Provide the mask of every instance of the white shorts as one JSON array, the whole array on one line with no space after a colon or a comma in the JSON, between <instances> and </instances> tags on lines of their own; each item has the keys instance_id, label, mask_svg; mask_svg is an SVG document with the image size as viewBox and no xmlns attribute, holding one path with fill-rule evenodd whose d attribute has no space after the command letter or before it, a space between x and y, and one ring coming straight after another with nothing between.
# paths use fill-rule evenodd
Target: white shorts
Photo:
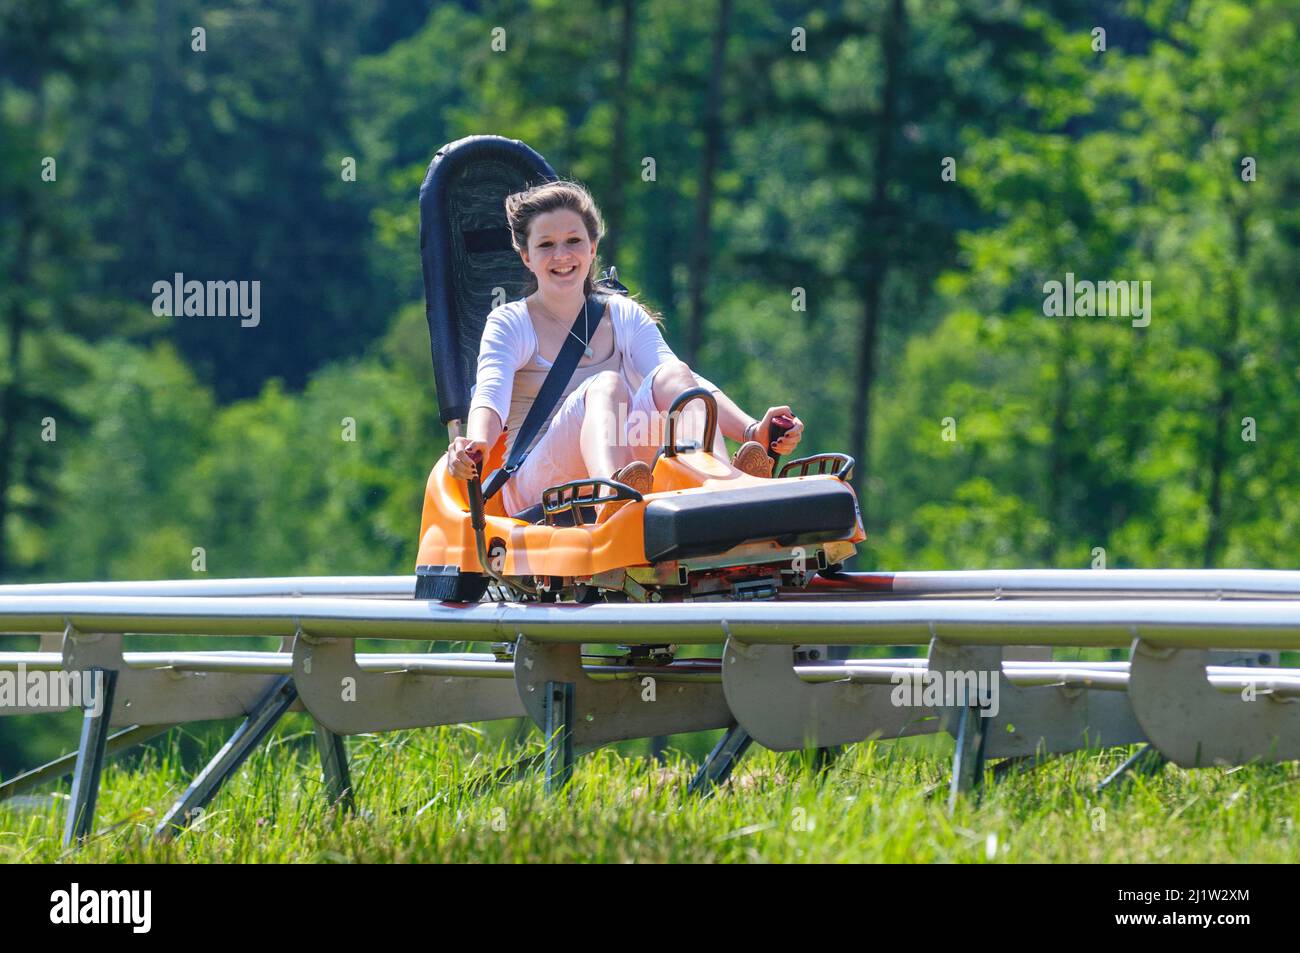
<instances>
[{"instance_id":1,"label":"white shorts","mask_svg":"<svg viewBox=\"0 0 1300 953\"><path fill-rule=\"evenodd\" d=\"M589 477L580 446L581 429L586 410L585 397L588 387L597 376L593 374L563 400L553 416L548 429L534 446L522 465L501 490L506 512L512 516L540 502L542 491L552 486ZM630 408L620 414L616 429L635 458L650 464L662 443L662 427L665 414L656 408L653 393L653 382L661 363L648 373L633 395ZM691 415L689 409L680 423L678 443L692 437L688 422ZM725 456L725 443L719 435L715 441L715 452L719 443Z\"/></svg>"}]
</instances>

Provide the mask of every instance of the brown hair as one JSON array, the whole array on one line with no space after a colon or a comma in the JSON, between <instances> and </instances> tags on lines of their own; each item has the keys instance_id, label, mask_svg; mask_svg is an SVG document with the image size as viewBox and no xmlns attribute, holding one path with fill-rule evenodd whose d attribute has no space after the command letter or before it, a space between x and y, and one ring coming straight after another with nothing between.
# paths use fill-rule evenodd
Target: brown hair
<instances>
[{"instance_id":1,"label":"brown hair","mask_svg":"<svg viewBox=\"0 0 1300 953\"><path fill-rule=\"evenodd\" d=\"M523 191L509 195L505 200L505 211L512 238L512 244L517 252L526 251L529 231L533 221L538 215L559 209L567 209L577 214L583 220L590 241L595 244L605 235L605 228L601 213L589 191L580 183L568 179L543 183ZM599 266L599 255L593 259L589 272L584 279L584 295L591 295ZM655 323L662 323L662 316L639 302ZM537 291L536 278L532 277L526 293Z\"/></svg>"}]
</instances>

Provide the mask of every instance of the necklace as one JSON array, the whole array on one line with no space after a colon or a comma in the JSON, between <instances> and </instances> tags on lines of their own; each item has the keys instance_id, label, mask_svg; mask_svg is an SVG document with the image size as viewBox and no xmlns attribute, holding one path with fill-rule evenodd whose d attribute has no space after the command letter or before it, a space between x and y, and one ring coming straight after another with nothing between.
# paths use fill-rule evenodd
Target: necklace
<instances>
[{"instance_id":1,"label":"necklace","mask_svg":"<svg viewBox=\"0 0 1300 953\"><path fill-rule=\"evenodd\" d=\"M589 321L586 301L584 300L583 312L584 322L584 333L586 340L580 338L573 332L572 328L568 328L568 333L581 343L584 348L584 353L587 358L594 357L594 350L589 346L590 334ZM563 323L553 316L547 309L543 309L543 313L549 318L557 323Z\"/></svg>"}]
</instances>

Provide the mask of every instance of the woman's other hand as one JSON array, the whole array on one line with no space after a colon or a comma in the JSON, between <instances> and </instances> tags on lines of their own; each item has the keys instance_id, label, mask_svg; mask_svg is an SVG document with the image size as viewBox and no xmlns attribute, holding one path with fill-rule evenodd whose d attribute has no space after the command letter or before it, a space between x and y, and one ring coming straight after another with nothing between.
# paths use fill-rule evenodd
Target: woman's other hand
<instances>
[{"instance_id":1,"label":"woman's other hand","mask_svg":"<svg viewBox=\"0 0 1300 953\"><path fill-rule=\"evenodd\" d=\"M793 412L789 406L783 405L769 408L761 420L756 432L756 436L768 450L782 456L786 456L794 450L800 441L804 424ZM772 425L773 419L779 417L786 418L779 423L789 425L789 429L775 440L772 439L773 431Z\"/></svg>"},{"instance_id":2,"label":"woman's other hand","mask_svg":"<svg viewBox=\"0 0 1300 953\"><path fill-rule=\"evenodd\" d=\"M480 440L473 440L463 435L453 438L448 451L449 458L448 470L452 477L458 480L468 480L479 474L477 463L487 459L487 442Z\"/></svg>"}]
</instances>

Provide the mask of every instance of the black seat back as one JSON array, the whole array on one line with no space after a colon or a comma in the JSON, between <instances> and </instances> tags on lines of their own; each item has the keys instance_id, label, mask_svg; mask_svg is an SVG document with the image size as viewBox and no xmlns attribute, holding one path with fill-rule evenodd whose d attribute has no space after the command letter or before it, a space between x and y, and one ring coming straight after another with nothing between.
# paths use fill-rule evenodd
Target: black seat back
<instances>
[{"instance_id":1,"label":"black seat back","mask_svg":"<svg viewBox=\"0 0 1300 953\"><path fill-rule=\"evenodd\" d=\"M479 346L486 317L496 305L523 295L531 277L512 247L503 204L507 195L559 177L543 157L524 143L498 136L478 135L458 140L442 147L433 158L420 191L421 255L436 388L442 424L465 419L476 371ZM505 299L493 299L497 288L504 289Z\"/></svg>"}]
</instances>

